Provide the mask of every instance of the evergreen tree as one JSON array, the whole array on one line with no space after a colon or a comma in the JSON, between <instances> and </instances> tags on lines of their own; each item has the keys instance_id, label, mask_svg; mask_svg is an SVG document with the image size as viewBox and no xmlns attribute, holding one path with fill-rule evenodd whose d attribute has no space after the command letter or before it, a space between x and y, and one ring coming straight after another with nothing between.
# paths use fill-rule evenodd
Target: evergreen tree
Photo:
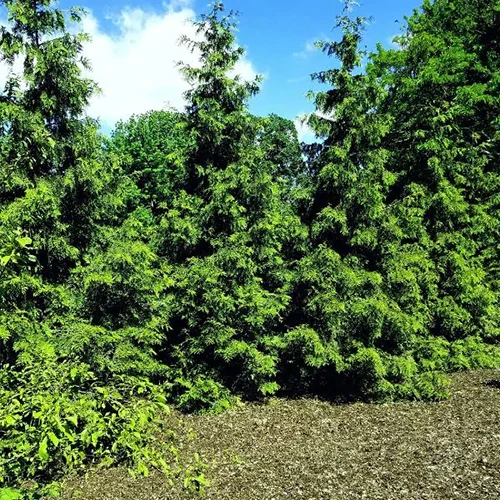
<instances>
[{"instance_id":1,"label":"evergreen tree","mask_svg":"<svg viewBox=\"0 0 500 500\"><path fill-rule=\"evenodd\" d=\"M94 83L82 76L82 68L88 64L81 56L82 45L87 38L82 34L70 34L65 30L66 17L60 9L53 9L51 0L5 0L11 27L3 27L0 42L2 58L8 65L19 59L23 63L21 75L11 72L0 100L0 150L2 156L0 198L0 224L7 230L20 226L31 235L36 249L40 275L52 282L67 279L70 268L81 258L81 252L89 243L94 220L100 217L94 213L96 209L96 199L109 177L100 149L100 139L95 122L83 118L84 109L95 89ZM77 8L68 13L72 21L79 21L81 13Z\"/></svg>"},{"instance_id":2,"label":"evergreen tree","mask_svg":"<svg viewBox=\"0 0 500 500\"><path fill-rule=\"evenodd\" d=\"M0 101L0 152L1 156L0 173L2 180L0 191L0 234L9 235L20 229L22 236L32 239L34 263L22 269L4 290L3 297L8 305L0 312L0 324L7 362L16 364L16 359L30 359L30 352L56 351L55 342L64 344L67 356L80 345L73 341L87 329L84 323L93 317L83 309L78 292L82 286L71 278L78 267L85 264L85 256L106 222L111 222L126 197L116 189L121 183L119 170L114 159L103 150L97 122L84 117L84 110L95 88L95 84L81 74L87 63L81 55L86 36L79 33L73 34L66 31L66 22L79 22L83 11L72 8L68 14L54 7L52 1L11 0L4 2L8 10L9 26L2 29L0 47L3 60L12 68ZM12 65L16 60L22 62L22 71L16 75Z\"/></svg>"},{"instance_id":3,"label":"evergreen tree","mask_svg":"<svg viewBox=\"0 0 500 500\"><path fill-rule=\"evenodd\" d=\"M486 234L486 226L496 227L490 202L493 191L482 199L470 184L485 174L479 185L494 188L496 176L484 169L486 157L470 138L468 130L455 115L451 124L434 120L439 108L450 109L449 99L457 98L455 70L468 77L466 96L475 95L483 106L483 91L477 88L477 76L465 65L455 63L467 53L462 48L464 33L458 34L456 44L447 42L463 13L452 9L436 21L431 14L448 2L425 3L424 11L409 18L407 35L400 38L401 50L382 50L369 58L367 71L360 69L365 54L359 50L364 19L350 17L350 1L338 23L343 32L342 41L321 44L324 51L341 59L341 68L318 73L315 78L333 88L316 96L317 114L310 123L324 140L317 159L313 204L305 216L310 222L312 243L316 250L304 260L299 298L305 324L298 329L315 353L305 362L323 367L314 383L336 380L350 383L350 388L369 396L441 397L443 379L431 370L487 365L494 361L479 338L496 332L497 301L484 266L477 234ZM457 99L457 114L474 115ZM435 60L420 51L438 51ZM432 33L437 30L442 43L438 44ZM435 182L437 165L442 180ZM444 176L445 166L454 176ZM463 162L470 166L466 177ZM431 86L436 79L440 89ZM453 92L445 85L449 79Z\"/></svg>"},{"instance_id":4,"label":"evergreen tree","mask_svg":"<svg viewBox=\"0 0 500 500\"><path fill-rule=\"evenodd\" d=\"M243 49L235 44L233 15L224 16L222 3L215 3L210 13L196 23L200 40L185 40L200 57L201 66L185 66L183 71L192 88L187 93L187 130L193 135L193 145L187 156L187 180L171 201L161 222L157 250L175 263L175 282L169 302L171 309L171 332L166 334L164 354L169 363L182 368L189 391L184 400L212 383L201 379L192 386L197 376L208 376L234 390L248 396L275 392L276 358L269 350L268 343L283 328L281 319L288 309L291 272L287 262L297 238L301 238L303 230L289 207L282 203L281 188L273 179L274 170L258 143L256 122L248 112L247 101L257 90L257 81L245 82L230 74L243 53Z\"/></svg>"},{"instance_id":5,"label":"evergreen tree","mask_svg":"<svg viewBox=\"0 0 500 500\"><path fill-rule=\"evenodd\" d=\"M115 230L118 215L133 192L133 185L124 180L114 158L103 149L97 123L82 116L96 85L81 75L86 62L81 56L85 35L68 33L65 23L79 21L81 11L72 9L68 15L53 6L53 0L5 0L2 4L8 8L9 26L1 28L0 57L12 69L0 100L0 495L20 497L25 495L2 486L17 487L30 498L52 494L51 483L63 475L94 463L111 464L117 461L127 463L145 474L150 464L168 473L165 450L161 451L154 445L153 418L166 409L164 395L148 381L129 374L148 371L152 339L144 340L133 328L133 313L148 310L140 293L129 296L130 284L140 271L144 282L135 285L135 293L153 272L148 253L139 245L127 247L128 255L118 251L95 254L97 243ZM119 281L123 298L131 300L121 324L115 316L99 323L95 307L88 311L85 296L96 290L95 282L112 281L117 267L121 273ZM130 261L130 253L145 266L129 279L124 261ZM20 74L14 74L13 63L18 60L23 64ZM148 296L155 296L148 287Z\"/></svg>"},{"instance_id":6,"label":"evergreen tree","mask_svg":"<svg viewBox=\"0 0 500 500\"><path fill-rule=\"evenodd\" d=\"M386 140L391 153L389 168L399 177L391 198L406 199L407 210L420 210L418 225L429 240L432 259L435 263L438 283L436 296L432 298L432 314L429 325L431 332L453 341L471 336L499 337L497 275L488 271L497 260L498 222L498 197L500 176L498 172L498 113L499 109L498 86L499 59L497 38L499 21L498 2L491 1L455 2L439 0L434 2L425 1L421 10L409 18L406 32L398 38L402 51L385 51L380 47L369 70L391 88L384 105L395 118ZM411 228L404 228L415 240L422 237L410 233Z\"/></svg>"}]
</instances>

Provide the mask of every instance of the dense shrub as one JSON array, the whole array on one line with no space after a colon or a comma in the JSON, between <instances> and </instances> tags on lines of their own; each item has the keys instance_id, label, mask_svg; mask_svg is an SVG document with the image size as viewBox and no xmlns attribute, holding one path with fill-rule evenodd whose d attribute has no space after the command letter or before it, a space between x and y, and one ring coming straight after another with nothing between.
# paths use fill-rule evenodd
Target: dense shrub
<instances>
[{"instance_id":1,"label":"dense shrub","mask_svg":"<svg viewBox=\"0 0 500 500\"><path fill-rule=\"evenodd\" d=\"M40 485L46 492L55 488L52 483L69 473L73 473L93 464L109 466L115 463L123 463L140 473L147 474L151 466L168 474L174 472L176 457L176 449L173 442L169 442L166 433L161 441L155 440L153 435L159 431L163 412L168 412L164 395L153 385L145 380L122 376L115 376L103 383L90 371L89 366L75 361L60 361L54 358L28 362L25 367L3 367L0 374L0 487L6 485L30 491L40 491Z\"/></svg>"},{"instance_id":2,"label":"dense shrub","mask_svg":"<svg viewBox=\"0 0 500 500\"><path fill-rule=\"evenodd\" d=\"M381 45L371 56L360 50L365 19L351 17L349 1L338 24L343 34L341 41L320 43L324 52L340 59L341 67L319 73L314 77L331 88L314 96L317 110L309 122L322 140L313 162L312 201L302 215L310 223L312 251L300 264L296 295L297 322L314 342L315 361L306 352L302 362L314 368L329 366L331 384L345 384L359 394L377 398L386 397L438 398L444 395L441 375L435 371L494 365L499 359L488 343L498 344L498 284L488 259L499 259L492 235L498 232L497 194L500 176L495 167L498 159L498 55L494 46L486 42L499 18L494 2L486 2L479 11L469 2L442 1L427 2L408 19L406 29L398 39L399 49L384 49ZM428 350L424 360L421 355L423 345L439 345L444 349ZM405 366L394 378L392 365ZM366 70L360 69L366 57Z\"/></svg>"}]
</instances>

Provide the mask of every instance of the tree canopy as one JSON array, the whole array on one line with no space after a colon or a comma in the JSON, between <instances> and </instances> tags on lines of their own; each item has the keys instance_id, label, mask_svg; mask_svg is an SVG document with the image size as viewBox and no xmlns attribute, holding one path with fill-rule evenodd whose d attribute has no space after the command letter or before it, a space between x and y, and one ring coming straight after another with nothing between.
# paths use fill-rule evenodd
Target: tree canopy
<instances>
[{"instance_id":1,"label":"tree canopy","mask_svg":"<svg viewBox=\"0 0 500 500\"><path fill-rule=\"evenodd\" d=\"M395 47L369 51L363 45L366 20L355 15L349 0L337 21L338 40L318 42L328 68L313 75L323 90L311 94L315 107L307 122L317 136L314 146L300 144L294 122L274 114L264 117L251 115L248 102L259 90L260 78L245 82L234 69L244 53L235 36L236 15L217 2L195 22L196 38L182 40L198 58L198 63L180 67L189 86L184 110L155 110L120 122L109 138L101 134L98 123L84 114L97 85L83 75L89 64L81 55L87 36L67 27L81 21L82 9L61 10L53 0L3 0L10 22L0 32L0 59L10 70L0 101L0 486L47 494L62 475L93 464L123 463L145 475L152 466L170 475L179 470L174 436L171 447L160 449L154 437L169 403L184 411L222 411L242 400L263 399L271 395L308 395L380 401L407 399L438 400L447 397L448 371L500 366L500 207L499 134L500 124L499 0L426 0L408 19Z\"/></svg>"}]
</instances>

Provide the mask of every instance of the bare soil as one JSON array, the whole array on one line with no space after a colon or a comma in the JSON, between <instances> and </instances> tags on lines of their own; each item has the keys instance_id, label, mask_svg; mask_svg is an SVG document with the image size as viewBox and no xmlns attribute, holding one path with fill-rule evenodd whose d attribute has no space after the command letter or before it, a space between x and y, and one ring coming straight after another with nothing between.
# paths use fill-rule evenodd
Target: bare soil
<instances>
[{"instance_id":1,"label":"bare soil","mask_svg":"<svg viewBox=\"0 0 500 500\"><path fill-rule=\"evenodd\" d=\"M456 499L479 500L500 499L500 370L453 374L453 393L450 400L438 403L356 404L336 405L313 399L289 400L274 400L265 405L249 404L242 408L216 416L195 416L183 417L186 423L194 429L198 437L187 445L183 453L190 454L197 450L209 466L206 474L212 483L203 497L210 500L355 499ZM174 500L197 498L178 485L171 487L161 475L153 474L146 478L133 479L121 468L91 473L68 483L62 498L86 500Z\"/></svg>"}]
</instances>

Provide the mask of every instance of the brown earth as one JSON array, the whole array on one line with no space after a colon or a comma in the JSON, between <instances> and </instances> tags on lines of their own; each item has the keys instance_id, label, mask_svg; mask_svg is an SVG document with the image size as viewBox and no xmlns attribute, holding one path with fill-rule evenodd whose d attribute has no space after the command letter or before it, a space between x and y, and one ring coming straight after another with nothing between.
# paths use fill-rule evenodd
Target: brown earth
<instances>
[{"instance_id":1,"label":"brown earth","mask_svg":"<svg viewBox=\"0 0 500 500\"><path fill-rule=\"evenodd\" d=\"M453 374L453 393L450 400L438 403L359 404L335 405L316 400L275 400L265 405L249 404L242 408L216 416L192 416L183 418L196 432L198 437L187 445L186 454L198 452L209 465L206 474L212 481L203 498L212 500L353 499L456 499L479 500L500 499L500 370ZM180 484L171 488L160 474L153 474L147 478L133 479L122 468L91 473L87 477L71 481L64 492L63 499L77 498L84 500L179 500L197 497L186 492Z\"/></svg>"}]
</instances>

